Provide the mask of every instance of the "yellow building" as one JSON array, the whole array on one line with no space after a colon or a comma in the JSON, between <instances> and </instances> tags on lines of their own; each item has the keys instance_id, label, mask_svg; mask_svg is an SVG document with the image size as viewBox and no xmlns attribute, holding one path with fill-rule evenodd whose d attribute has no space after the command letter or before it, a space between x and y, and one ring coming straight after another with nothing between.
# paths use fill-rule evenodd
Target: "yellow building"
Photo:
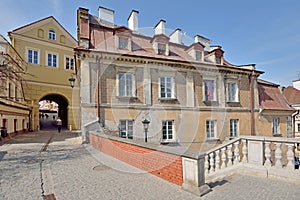
<instances>
[{"instance_id":1,"label":"yellow building","mask_svg":"<svg viewBox=\"0 0 300 200\"><path fill-rule=\"evenodd\" d=\"M36 130L40 130L39 119L40 121L39 102L43 100L55 101L59 106L58 111L58 116L63 120L63 127L74 129L80 128L79 89L75 78L75 87L71 89L69 79L71 77L76 78L75 66L75 62L73 50L77 43L75 39L64 28L54 17L51 16L21 27L9 32L9 36L11 40L12 45L24 60L28 63L27 70L27 74L24 78L24 92L29 100L32 107L31 129Z\"/></svg>"},{"instance_id":2,"label":"yellow building","mask_svg":"<svg viewBox=\"0 0 300 200\"><path fill-rule=\"evenodd\" d=\"M9 134L13 134L20 133L27 131L29 127L30 109L25 99L22 84L22 75L25 71L26 63L24 66L24 61L6 39L0 34L0 124L1 130Z\"/></svg>"}]
</instances>

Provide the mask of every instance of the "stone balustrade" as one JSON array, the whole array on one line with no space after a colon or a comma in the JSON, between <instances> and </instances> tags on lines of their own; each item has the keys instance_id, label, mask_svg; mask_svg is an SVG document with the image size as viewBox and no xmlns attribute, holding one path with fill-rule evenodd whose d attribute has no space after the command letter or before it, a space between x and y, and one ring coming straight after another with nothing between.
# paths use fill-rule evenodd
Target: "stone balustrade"
<instances>
[{"instance_id":1,"label":"stone balustrade","mask_svg":"<svg viewBox=\"0 0 300 200\"><path fill-rule=\"evenodd\" d=\"M249 169L253 171L262 173L268 176L273 175L275 176L292 177L294 172L300 173L300 170L295 169L294 158L299 156L296 149L298 143L300 143L300 138L292 138L249 136L242 136L225 142L225 143L213 149L206 152L205 163L205 176L209 179L219 178L221 174L226 174L226 172L234 173L236 169ZM300 180L299 173L298 176Z\"/></svg>"}]
</instances>

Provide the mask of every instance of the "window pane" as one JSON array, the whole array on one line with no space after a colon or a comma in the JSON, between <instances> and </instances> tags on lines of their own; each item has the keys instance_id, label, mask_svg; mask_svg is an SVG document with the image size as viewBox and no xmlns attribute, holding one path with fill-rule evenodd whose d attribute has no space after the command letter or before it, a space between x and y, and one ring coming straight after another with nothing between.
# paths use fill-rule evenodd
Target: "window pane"
<instances>
[{"instance_id":1,"label":"window pane","mask_svg":"<svg viewBox=\"0 0 300 200\"><path fill-rule=\"evenodd\" d=\"M32 50L28 50L28 62L31 63L32 63L32 59L33 55L32 54Z\"/></svg>"},{"instance_id":2,"label":"window pane","mask_svg":"<svg viewBox=\"0 0 300 200\"><path fill-rule=\"evenodd\" d=\"M50 54L48 54L48 66L51 66L52 62L52 55Z\"/></svg>"},{"instance_id":3,"label":"window pane","mask_svg":"<svg viewBox=\"0 0 300 200\"><path fill-rule=\"evenodd\" d=\"M38 64L38 51L34 51L34 64Z\"/></svg>"},{"instance_id":4,"label":"window pane","mask_svg":"<svg viewBox=\"0 0 300 200\"><path fill-rule=\"evenodd\" d=\"M205 94L205 101L214 101L215 99L214 95L215 91L215 81L213 80L204 80Z\"/></svg>"},{"instance_id":5,"label":"window pane","mask_svg":"<svg viewBox=\"0 0 300 200\"><path fill-rule=\"evenodd\" d=\"M57 56L55 55L53 55L53 65L51 66L56 67L57 65Z\"/></svg>"},{"instance_id":6,"label":"window pane","mask_svg":"<svg viewBox=\"0 0 300 200\"><path fill-rule=\"evenodd\" d=\"M118 75L119 77L119 96L125 96L125 81L124 74L122 73Z\"/></svg>"}]
</instances>

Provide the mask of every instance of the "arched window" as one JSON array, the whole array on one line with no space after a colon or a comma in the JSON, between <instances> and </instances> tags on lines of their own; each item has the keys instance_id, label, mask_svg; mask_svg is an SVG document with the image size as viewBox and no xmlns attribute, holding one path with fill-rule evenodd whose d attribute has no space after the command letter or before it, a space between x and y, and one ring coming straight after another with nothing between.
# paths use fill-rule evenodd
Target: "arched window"
<instances>
[{"instance_id":1,"label":"arched window","mask_svg":"<svg viewBox=\"0 0 300 200\"><path fill-rule=\"evenodd\" d=\"M49 40L56 40L56 35L55 31L51 29L50 31L49 29Z\"/></svg>"}]
</instances>

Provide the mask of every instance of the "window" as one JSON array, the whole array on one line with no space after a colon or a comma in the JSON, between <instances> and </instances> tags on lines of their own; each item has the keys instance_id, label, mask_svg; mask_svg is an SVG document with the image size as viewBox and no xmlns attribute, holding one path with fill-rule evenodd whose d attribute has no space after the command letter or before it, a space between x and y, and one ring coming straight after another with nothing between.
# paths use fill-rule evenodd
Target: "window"
<instances>
[{"instance_id":1,"label":"window","mask_svg":"<svg viewBox=\"0 0 300 200\"><path fill-rule=\"evenodd\" d=\"M174 141L173 125L173 122L175 121L170 120L168 121L163 121L162 124L162 140L165 141Z\"/></svg>"},{"instance_id":2,"label":"window","mask_svg":"<svg viewBox=\"0 0 300 200\"><path fill-rule=\"evenodd\" d=\"M15 90L15 100L18 101L18 89L16 85Z\"/></svg>"},{"instance_id":3,"label":"window","mask_svg":"<svg viewBox=\"0 0 300 200\"><path fill-rule=\"evenodd\" d=\"M160 97L163 98L174 98L174 84L173 77L160 77Z\"/></svg>"},{"instance_id":4,"label":"window","mask_svg":"<svg viewBox=\"0 0 300 200\"><path fill-rule=\"evenodd\" d=\"M216 101L216 84L215 80L204 80L204 87L205 99L203 100L208 101Z\"/></svg>"},{"instance_id":5,"label":"window","mask_svg":"<svg viewBox=\"0 0 300 200\"><path fill-rule=\"evenodd\" d=\"M206 129L207 139L215 139L216 137L216 121L214 120L207 120L206 123Z\"/></svg>"},{"instance_id":6,"label":"window","mask_svg":"<svg viewBox=\"0 0 300 200\"><path fill-rule=\"evenodd\" d=\"M300 123L298 123L297 126L297 132L300 132Z\"/></svg>"},{"instance_id":7,"label":"window","mask_svg":"<svg viewBox=\"0 0 300 200\"><path fill-rule=\"evenodd\" d=\"M227 90L228 94L227 99L228 102L238 102L238 88L237 83L236 83L230 82L232 83L227 83Z\"/></svg>"},{"instance_id":8,"label":"window","mask_svg":"<svg viewBox=\"0 0 300 200\"><path fill-rule=\"evenodd\" d=\"M215 62L216 60L216 64L221 64L221 58L220 57L216 57Z\"/></svg>"},{"instance_id":9,"label":"window","mask_svg":"<svg viewBox=\"0 0 300 200\"><path fill-rule=\"evenodd\" d=\"M57 67L57 55L55 54L48 53L48 66L55 67Z\"/></svg>"},{"instance_id":10,"label":"window","mask_svg":"<svg viewBox=\"0 0 300 200\"><path fill-rule=\"evenodd\" d=\"M119 40L119 48L122 49L128 49L128 38L120 37Z\"/></svg>"},{"instance_id":11,"label":"window","mask_svg":"<svg viewBox=\"0 0 300 200\"><path fill-rule=\"evenodd\" d=\"M56 34L54 30L49 30L49 35L48 36L49 40L56 40Z\"/></svg>"},{"instance_id":12,"label":"window","mask_svg":"<svg viewBox=\"0 0 300 200\"><path fill-rule=\"evenodd\" d=\"M124 138L133 139L133 120L121 120L120 123L120 137Z\"/></svg>"},{"instance_id":13,"label":"window","mask_svg":"<svg viewBox=\"0 0 300 200\"><path fill-rule=\"evenodd\" d=\"M279 118L273 118L272 123L272 131L273 135L279 134L278 127L279 129Z\"/></svg>"},{"instance_id":14,"label":"window","mask_svg":"<svg viewBox=\"0 0 300 200\"><path fill-rule=\"evenodd\" d=\"M202 58L201 53L200 51L196 51L195 54L195 60L197 61L201 61L201 56Z\"/></svg>"},{"instance_id":15,"label":"window","mask_svg":"<svg viewBox=\"0 0 300 200\"><path fill-rule=\"evenodd\" d=\"M161 55L165 55L166 53L166 44L158 44L158 54Z\"/></svg>"},{"instance_id":16,"label":"window","mask_svg":"<svg viewBox=\"0 0 300 200\"><path fill-rule=\"evenodd\" d=\"M8 88L8 97L11 98L12 98L12 85L13 84L9 83Z\"/></svg>"},{"instance_id":17,"label":"window","mask_svg":"<svg viewBox=\"0 0 300 200\"><path fill-rule=\"evenodd\" d=\"M117 95L124 97L130 97L134 96L133 93L133 88L134 84L133 80L134 78L133 74L129 73L120 73L118 74L119 88L119 94Z\"/></svg>"},{"instance_id":18,"label":"window","mask_svg":"<svg viewBox=\"0 0 300 200\"><path fill-rule=\"evenodd\" d=\"M27 52L27 59L28 63L37 64L39 64L39 52L38 50L28 49Z\"/></svg>"},{"instance_id":19,"label":"window","mask_svg":"<svg viewBox=\"0 0 300 200\"><path fill-rule=\"evenodd\" d=\"M238 135L238 119L230 119L230 137L237 137Z\"/></svg>"},{"instance_id":20,"label":"window","mask_svg":"<svg viewBox=\"0 0 300 200\"><path fill-rule=\"evenodd\" d=\"M65 69L70 70L74 70L74 59L69 57L65 57Z\"/></svg>"}]
</instances>

